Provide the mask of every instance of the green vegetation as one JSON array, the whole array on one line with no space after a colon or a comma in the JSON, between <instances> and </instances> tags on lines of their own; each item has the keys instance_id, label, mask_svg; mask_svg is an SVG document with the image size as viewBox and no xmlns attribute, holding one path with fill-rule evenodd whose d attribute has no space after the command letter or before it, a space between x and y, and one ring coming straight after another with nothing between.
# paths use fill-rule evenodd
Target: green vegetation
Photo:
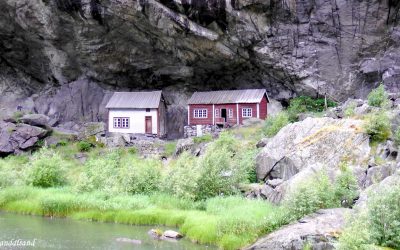
<instances>
[{"instance_id":1,"label":"green vegetation","mask_svg":"<svg viewBox=\"0 0 400 250\"><path fill-rule=\"evenodd\" d=\"M361 210L349 222L340 239L340 249L370 249L374 246L388 247L394 249L400 249L400 186L395 186L392 188L383 190L380 192L372 194L366 208Z\"/></svg>"},{"instance_id":2,"label":"green vegetation","mask_svg":"<svg viewBox=\"0 0 400 250\"><path fill-rule=\"evenodd\" d=\"M59 186L64 185L65 181L64 169L66 164L59 155L59 154L51 150L46 150L46 149L38 152L34 157L30 166L28 170L27 184L32 185L38 187L43 187L43 188Z\"/></svg>"},{"instance_id":3,"label":"green vegetation","mask_svg":"<svg viewBox=\"0 0 400 250\"><path fill-rule=\"evenodd\" d=\"M286 212L281 208L272 205L265 201L253 200L248 200L237 196L212 198L206 201L196 202L176 198L165 194L143 195L129 195L123 194L112 196L102 192L82 193L76 193L66 188L56 188L42 189L30 187L14 187L0 190L0 209L7 211L12 211L27 214L50 216L70 217L76 219L120 223L135 225L156 225L179 226L181 232L191 239L200 243L215 244L225 249L237 249L252 242L258 237L275 229L288 222Z\"/></svg>"},{"instance_id":4,"label":"green vegetation","mask_svg":"<svg viewBox=\"0 0 400 250\"><path fill-rule=\"evenodd\" d=\"M283 111L273 116L269 116L266 120L264 127L264 134L268 137L272 137L276 135L281 129L282 128L290 123L289 116L287 112L285 111Z\"/></svg>"},{"instance_id":5,"label":"green vegetation","mask_svg":"<svg viewBox=\"0 0 400 250\"><path fill-rule=\"evenodd\" d=\"M289 193L284 202L284 206L285 206L294 220L316 211L319 209L327 208L340 207L343 205L351 206L353 203L353 199L357 197L358 193L358 187L355 178L344 163L341 166L341 172L334 183L331 183L327 174L323 171L320 172L306 181L300 183Z\"/></svg>"},{"instance_id":6,"label":"green vegetation","mask_svg":"<svg viewBox=\"0 0 400 250\"><path fill-rule=\"evenodd\" d=\"M253 242L256 238L290 221L285 208L274 206L264 201L248 200L234 195L240 194L239 185L255 180L255 163L254 158L258 151L255 147L258 135L252 133L261 133L261 126L255 129L250 128L232 133L222 133L219 138L210 143L202 156L195 157L185 152L165 165L158 159L143 159L129 148L107 149L97 146L89 147L85 153L87 160L83 163L73 156L81 151L80 142L67 141L51 149L46 148L34 153L32 157L12 156L0 160L0 210L39 215L68 217L79 219L142 225L159 225L178 226L187 237L200 243L214 244L226 249L237 249Z\"/></svg>"},{"instance_id":7,"label":"green vegetation","mask_svg":"<svg viewBox=\"0 0 400 250\"><path fill-rule=\"evenodd\" d=\"M379 113L375 113L369 114L366 118L364 128L367 134L370 135L371 141L371 142L376 143L384 141L388 139L391 135L391 125L390 120L386 112L377 112Z\"/></svg>"},{"instance_id":8,"label":"green vegetation","mask_svg":"<svg viewBox=\"0 0 400 250\"><path fill-rule=\"evenodd\" d=\"M325 108L325 99L323 98L314 98L307 96L299 96L301 97L297 97L290 100L290 104L287 110L289 117L290 122L294 122L298 120L298 115L301 113L308 113L306 112L316 113L323 112ZM333 107L337 106L337 103L330 100L327 100L326 105L327 103L327 107Z\"/></svg>"},{"instance_id":9,"label":"green vegetation","mask_svg":"<svg viewBox=\"0 0 400 250\"><path fill-rule=\"evenodd\" d=\"M380 84L377 88L371 91L368 96L368 104L371 106L384 108L387 107L388 103L388 95L385 90L383 84Z\"/></svg>"},{"instance_id":10,"label":"green vegetation","mask_svg":"<svg viewBox=\"0 0 400 250\"><path fill-rule=\"evenodd\" d=\"M355 115L355 112L356 104L354 101L352 102L348 105L344 111L345 118L346 117L351 117Z\"/></svg>"},{"instance_id":11,"label":"green vegetation","mask_svg":"<svg viewBox=\"0 0 400 250\"><path fill-rule=\"evenodd\" d=\"M165 146L164 150L165 156L169 157L175 154L177 143L176 141L171 141L173 142L169 142L165 144Z\"/></svg>"},{"instance_id":12,"label":"green vegetation","mask_svg":"<svg viewBox=\"0 0 400 250\"><path fill-rule=\"evenodd\" d=\"M207 134L199 137L194 137L193 139L194 143L200 144L201 143L205 143L213 141L211 140L213 139L211 134Z\"/></svg>"},{"instance_id":13,"label":"green vegetation","mask_svg":"<svg viewBox=\"0 0 400 250\"><path fill-rule=\"evenodd\" d=\"M79 141L77 145L79 151L82 152L88 152L92 147L93 146L92 143L91 143L87 141Z\"/></svg>"}]
</instances>

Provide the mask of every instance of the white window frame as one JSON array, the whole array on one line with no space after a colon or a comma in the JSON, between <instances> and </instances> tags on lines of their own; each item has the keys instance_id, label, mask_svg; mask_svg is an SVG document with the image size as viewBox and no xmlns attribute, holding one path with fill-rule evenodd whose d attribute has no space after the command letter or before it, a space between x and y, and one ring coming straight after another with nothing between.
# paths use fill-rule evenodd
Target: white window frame
<instances>
[{"instance_id":1,"label":"white window frame","mask_svg":"<svg viewBox=\"0 0 400 250\"><path fill-rule=\"evenodd\" d=\"M220 117L220 114L219 109L215 109L215 117L218 118Z\"/></svg>"},{"instance_id":2,"label":"white window frame","mask_svg":"<svg viewBox=\"0 0 400 250\"><path fill-rule=\"evenodd\" d=\"M113 120L113 128L122 129L129 129L130 127L130 118L128 117L114 117Z\"/></svg>"},{"instance_id":3,"label":"white window frame","mask_svg":"<svg viewBox=\"0 0 400 250\"><path fill-rule=\"evenodd\" d=\"M242 108L242 117L244 118L248 118L252 117L253 114L252 109L253 108Z\"/></svg>"},{"instance_id":4,"label":"white window frame","mask_svg":"<svg viewBox=\"0 0 400 250\"><path fill-rule=\"evenodd\" d=\"M228 118L233 118L233 109L228 109Z\"/></svg>"},{"instance_id":5,"label":"white window frame","mask_svg":"<svg viewBox=\"0 0 400 250\"><path fill-rule=\"evenodd\" d=\"M194 109L193 112L193 117L196 119L201 119L208 118L208 110L206 109Z\"/></svg>"}]
</instances>

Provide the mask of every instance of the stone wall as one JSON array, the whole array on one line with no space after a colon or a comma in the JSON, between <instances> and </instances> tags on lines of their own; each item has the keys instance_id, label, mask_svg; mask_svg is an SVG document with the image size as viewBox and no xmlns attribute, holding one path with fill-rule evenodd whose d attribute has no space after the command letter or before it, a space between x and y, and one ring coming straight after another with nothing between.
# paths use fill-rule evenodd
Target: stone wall
<instances>
[{"instance_id":1,"label":"stone wall","mask_svg":"<svg viewBox=\"0 0 400 250\"><path fill-rule=\"evenodd\" d=\"M202 135L211 134L211 135L218 134L221 132L222 132L223 128L221 128L216 125L198 125L201 126ZM195 125L191 126L185 126L184 129L184 138L192 137L196 137L197 135L197 126Z\"/></svg>"}]
</instances>

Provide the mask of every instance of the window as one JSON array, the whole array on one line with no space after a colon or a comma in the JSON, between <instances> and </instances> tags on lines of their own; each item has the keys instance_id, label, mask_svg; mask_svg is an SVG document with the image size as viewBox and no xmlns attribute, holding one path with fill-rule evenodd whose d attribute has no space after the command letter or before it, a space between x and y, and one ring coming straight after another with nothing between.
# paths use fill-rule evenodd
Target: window
<instances>
[{"instance_id":1,"label":"window","mask_svg":"<svg viewBox=\"0 0 400 250\"><path fill-rule=\"evenodd\" d=\"M146 112L150 112L150 108L146 108Z\"/></svg>"},{"instance_id":2,"label":"window","mask_svg":"<svg viewBox=\"0 0 400 250\"><path fill-rule=\"evenodd\" d=\"M228 112L228 116L229 118L233 118L233 109L229 109Z\"/></svg>"},{"instance_id":3,"label":"window","mask_svg":"<svg viewBox=\"0 0 400 250\"><path fill-rule=\"evenodd\" d=\"M219 109L215 109L215 117L218 118L219 116Z\"/></svg>"},{"instance_id":4,"label":"window","mask_svg":"<svg viewBox=\"0 0 400 250\"><path fill-rule=\"evenodd\" d=\"M129 118L125 117L117 117L119 118L114 118L113 122L114 124L114 128L129 128Z\"/></svg>"},{"instance_id":5,"label":"window","mask_svg":"<svg viewBox=\"0 0 400 250\"><path fill-rule=\"evenodd\" d=\"M242 108L242 117L252 117L252 108Z\"/></svg>"},{"instance_id":6,"label":"window","mask_svg":"<svg viewBox=\"0 0 400 250\"><path fill-rule=\"evenodd\" d=\"M194 109L194 118L207 118L207 109Z\"/></svg>"}]
</instances>

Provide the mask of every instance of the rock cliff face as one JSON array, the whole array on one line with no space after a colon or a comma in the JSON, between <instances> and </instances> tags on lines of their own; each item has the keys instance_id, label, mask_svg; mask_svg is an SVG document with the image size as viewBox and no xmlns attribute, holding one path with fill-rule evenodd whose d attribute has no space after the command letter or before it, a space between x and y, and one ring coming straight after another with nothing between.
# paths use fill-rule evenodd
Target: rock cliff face
<instances>
[{"instance_id":1,"label":"rock cliff face","mask_svg":"<svg viewBox=\"0 0 400 250\"><path fill-rule=\"evenodd\" d=\"M341 99L350 96L364 96L378 81L383 81L388 89L398 92L400 75L400 54L398 49L400 41L399 16L400 2L391 0L368 0L364 1L330 0L157 0L5 0L0 2L0 105L2 113L13 111L19 105L54 116L58 115L66 120L95 120L104 115L104 111L99 105L107 100L108 92L114 90L151 89L164 89L172 108L170 112L171 129L184 122L183 109L187 94L195 90L209 89L255 87L267 87L272 98L285 99L297 94L315 95L328 93L332 98ZM71 103L74 111L73 118L60 103Z\"/></svg>"}]
</instances>

